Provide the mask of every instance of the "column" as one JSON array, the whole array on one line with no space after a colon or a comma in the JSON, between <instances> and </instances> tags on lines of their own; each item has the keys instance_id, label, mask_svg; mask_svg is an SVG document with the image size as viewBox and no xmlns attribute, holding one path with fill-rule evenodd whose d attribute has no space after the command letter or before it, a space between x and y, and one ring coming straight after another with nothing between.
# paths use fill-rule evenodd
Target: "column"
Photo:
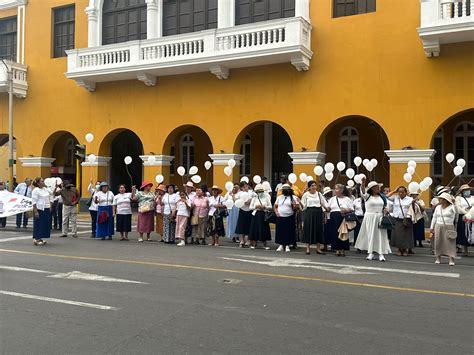
<instances>
[{"instance_id":1,"label":"column","mask_svg":"<svg viewBox=\"0 0 474 355\"><path fill-rule=\"evenodd\" d=\"M218 0L218 28L224 28L231 27L235 26L235 0Z\"/></svg>"},{"instance_id":2,"label":"column","mask_svg":"<svg viewBox=\"0 0 474 355\"><path fill-rule=\"evenodd\" d=\"M301 17L310 22L310 1L308 0L295 0L295 17Z\"/></svg>"},{"instance_id":3,"label":"column","mask_svg":"<svg viewBox=\"0 0 474 355\"><path fill-rule=\"evenodd\" d=\"M325 162L326 153L320 152L310 152L307 151L303 152L289 152L288 154L292 159L293 167L293 171L298 177L297 186L301 189L305 188L305 184L299 180L299 174L304 173L312 177L317 181L317 177L314 173L314 166L319 165L324 166Z\"/></svg>"},{"instance_id":4,"label":"column","mask_svg":"<svg viewBox=\"0 0 474 355\"><path fill-rule=\"evenodd\" d=\"M146 0L147 8L147 39L158 38L162 36L162 25L163 1L161 0Z\"/></svg>"},{"instance_id":5,"label":"column","mask_svg":"<svg viewBox=\"0 0 474 355\"><path fill-rule=\"evenodd\" d=\"M100 36L98 16L98 10L94 7L87 7L85 10L86 13L88 18L88 47L95 47L100 45Z\"/></svg>"},{"instance_id":6,"label":"column","mask_svg":"<svg viewBox=\"0 0 474 355\"><path fill-rule=\"evenodd\" d=\"M17 181L22 181L28 177L32 179L39 177L48 178L51 174L51 168L52 164L55 160L55 158L41 157L21 157L17 159L20 161L22 166L23 176L17 176Z\"/></svg>"},{"instance_id":7,"label":"column","mask_svg":"<svg viewBox=\"0 0 474 355\"><path fill-rule=\"evenodd\" d=\"M412 181L421 182L426 177L431 176L431 165L435 152L433 149L426 149L424 150L386 150L385 153L389 158L390 170L390 188L393 189L400 185L405 186L409 185L403 180L403 176L406 172L407 164L410 160L414 160L417 164L415 172ZM429 190L421 195L426 205L429 206Z\"/></svg>"},{"instance_id":8,"label":"column","mask_svg":"<svg viewBox=\"0 0 474 355\"><path fill-rule=\"evenodd\" d=\"M220 154L209 154L213 164L213 184L217 185L225 191L225 182L230 181L236 183L240 181L239 167L244 156L239 154L218 153ZM233 158L236 162L236 165L233 169L233 174L230 176L226 176L224 173L224 168L228 165L228 161Z\"/></svg>"},{"instance_id":9,"label":"column","mask_svg":"<svg viewBox=\"0 0 474 355\"><path fill-rule=\"evenodd\" d=\"M265 122L264 125L264 174L272 185L273 182L272 170L273 150L273 128L271 122Z\"/></svg>"},{"instance_id":10,"label":"column","mask_svg":"<svg viewBox=\"0 0 474 355\"><path fill-rule=\"evenodd\" d=\"M175 157L167 155L141 155L140 158L142 159L144 168L143 175L143 180L150 181L155 185L157 184L156 179L156 175L163 175L165 184L170 184L170 166Z\"/></svg>"}]
</instances>

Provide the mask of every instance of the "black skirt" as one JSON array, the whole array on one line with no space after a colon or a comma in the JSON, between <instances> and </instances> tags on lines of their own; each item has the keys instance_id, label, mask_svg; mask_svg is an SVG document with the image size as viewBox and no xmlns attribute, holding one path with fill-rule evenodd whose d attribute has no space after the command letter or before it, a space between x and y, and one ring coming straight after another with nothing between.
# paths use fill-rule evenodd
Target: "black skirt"
<instances>
[{"instance_id":1,"label":"black skirt","mask_svg":"<svg viewBox=\"0 0 474 355\"><path fill-rule=\"evenodd\" d=\"M468 240L466 234L466 229L464 219L464 215L459 215L457 223L457 235L456 244L459 245L464 246L468 246Z\"/></svg>"},{"instance_id":2,"label":"black skirt","mask_svg":"<svg viewBox=\"0 0 474 355\"><path fill-rule=\"evenodd\" d=\"M117 214L116 217L116 231L120 233L126 233L131 232L131 228L132 216L131 214L125 215Z\"/></svg>"},{"instance_id":3,"label":"black skirt","mask_svg":"<svg viewBox=\"0 0 474 355\"><path fill-rule=\"evenodd\" d=\"M271 240L271 235L270 230L269 223L265 221L265 211L257 211L254 216L252 216L249 235L249 240L254 241L262 241L262 242L266 241ZM239 219L240 221L240 214Z\"/></svg>"},{"instance_id":4,"label":"black skirt","mask_svg":"<svg viewBox=\"0 0 474 355\"><path fill-rule=\"evenodd\" d=\"M213 215L208 221L208 232L209 236L214 236L223 237L225 234L225 230L223 220L225 219L222 217Z\"/></svg>"},{"instance_id":5,"label":"black skirt","mask_svg":"<svg viewBox=\"0 0 474 355\"><path fill-rule=\"evenodd\" d=\"M296 232L295 215L287 217L278 217L276 223L275 243L285 246L294 245L296 244Z\"/></svg>"},{"instance_id":6,"label":"black skirt","mask_svg":"<svg viewBox=\"0 0 474 355\"><path fill-rule=\"evenodd\" d=\"M338 230L343 220L343 216L342 216L341 212L330 212L330 218L328 226L329 230L329 235L331 239L331 250L349 250L350 248L349 240L343 241L338 238L339 234Z\"/></svg>"},{"instance_id":7,"label":"black skirt","mask_svg":"<svg viewBox=\"0 0 474 355\"><path fill-rule=\"evenodd\" d=\"M240 209L239 211L235 234L242 235L249 235L252 218L252 211L247 211Z\"/></svg>"},{"instance_id":8,"label":"black skirt","mask_svg":"<svg viewBox=\"0 0 474 355\"><path fill-rule=\"evenodd\" d=\"M413 225L413 231L414 241L423 241L425 238L425 225L424 218L421 218L418 222Z\"/></svg>"},{"instance_id":9,"label":"black skirt","mask_svg":"<svg viewBox=\"0 0 474 355\"><path fill-rule=\"evenodd\" d=\"M321 207L310 207L305 210L304 218L302 242L309 244L324 243L324 233L323 228L324 224L323 219L323 211Z\"/></svg>"}]
</instances>

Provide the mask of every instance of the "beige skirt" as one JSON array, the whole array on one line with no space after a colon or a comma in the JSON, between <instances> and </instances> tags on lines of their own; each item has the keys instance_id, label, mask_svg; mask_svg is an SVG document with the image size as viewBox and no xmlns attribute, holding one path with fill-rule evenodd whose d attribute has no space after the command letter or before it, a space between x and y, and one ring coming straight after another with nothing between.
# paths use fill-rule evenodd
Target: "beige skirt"
<instances>
[{"instance_id":1,"label":"beige skirt","mask_svg":"<svg viewBox=\"0 0 474 355\"><path fill-rule=\"evenodd\" d=\"M434 250L435 256L442 256L442 255L450 257L456 257L456 239L451 240L446 237L446 231L450 229L454 231L454 226L441 224L436 224L435 229Z\"/></svg>"}]
</instances>

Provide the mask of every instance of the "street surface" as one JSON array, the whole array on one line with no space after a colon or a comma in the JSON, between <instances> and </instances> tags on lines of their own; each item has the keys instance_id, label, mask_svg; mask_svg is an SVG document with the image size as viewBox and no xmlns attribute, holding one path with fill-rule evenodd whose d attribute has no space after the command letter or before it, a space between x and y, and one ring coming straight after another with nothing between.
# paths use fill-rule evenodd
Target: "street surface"
<instances>
[{"instance_id":1,"label":"street surface","mask_svg":"<svg viewBox=\"0 0 474 355\"><path fill-rule=\"evenodd\" d=\"M33 246L31 240L32 228L16 230L10 222L6 230L0 230L0 321L1 354L161 354L178 353L200 354L219 353L286 354L342 353L435 354L473 354L474 326L474 257L457 258L455 267L449 267L445 258L442 265L435 265L428 246L415 249L416 255L405 258L389 255L386 263L365 260L365 256L352 251L343 259L329 253L325 255L305 255L303 248L287 253L277 253L273 245L271 251L242 249L225 240L219 248L204 246L187 246L183 248L156 242L138 243L136 233L132 233L130 242L91 240L89 236L89 222L85 219L79 222L79 238L60 238L56 231L46 246Z\"/></svg>"}]
</instances>

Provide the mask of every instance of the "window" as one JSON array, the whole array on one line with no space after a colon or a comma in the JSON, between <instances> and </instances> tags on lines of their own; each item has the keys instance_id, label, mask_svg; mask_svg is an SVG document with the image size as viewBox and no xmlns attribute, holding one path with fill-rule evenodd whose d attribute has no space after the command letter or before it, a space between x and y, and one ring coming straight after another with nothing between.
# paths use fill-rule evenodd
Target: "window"
<instances>
[{"instance_id":1,"label":"window","mask_svg":"<svg viewBox=\"0 0 474 355\"><path fill-rule=\"evenodd\" d=\"M240 154L244 156L241 162L240 169L240 174L241 176L250 175L251 173L251 143L250 136L246 135L244 140L242 141L240 149Z\"/></svg>"},{"instance_id":2,"label":"window","mask_svg":"<svg viewBox=\"0 0 474 355\"><path fill-rule=\"evenodd\" d=\"M175 145L173 144L170 149L170 156L174 157L173 158L170 162L170 175L173 176L174 176L175 172L175 163L176 159L175 154Z\"/></svg>"},{"instance_id":3,"label":"window","mask_svg":"<svg viewBox=\"0 0 474 355\"><path fill-rule=\"evenodd\" d=\"M195 147L195 143L193 138L191 135L187 134L182 137L181 142L181 165L185 168L186 172L188 172L190 168L190 167L194 165L195 157L194 151Z\"/></svg>"},{"instance_id":4,"label":"window","mask_svg":"<svg viewBox=\"0 0 474 355\"><path fill-rule=\"evenodd\" d=\"M17 42L17 20L16 16L11 18L7 18L0 20L0 59L10 60L16 62Z\"/></svg>"},{"instance_id":5,"label":"window","mask_svg":"<svg viewBox=\"0 0 474 355\"><path fill-rule=\"evenodd\" d=\"M443 174L444 156L444 151L443 147L444 143L444 133L443 129L440 129L435 136L434 136L432 145L434 150L436 151L433 160L432 171L432 175L435 176L442 176Z\"/></svg>"},{"instance_id":6,"label":"window","mask_svg":"<svg viewBox=\"0 0 474 355\"><path fill-rule=\"evenodd\" d=\"M163 5L163 32L164 36L193 32L209 29L217 28L217 0L164 0Z\"/></svg>"},{"instance_id":7,"label":"window","mask_svg":"<svg viewBox=\"0 0 474 355\"><path fill-rule=\"evenodd\" d=\"M235 21L237 25L257 22L275 19L291 17L295 16L295 0L236 0L235 4L236 8L236 16Z\"/></svg>"},{"instance_id":8,"label":"window","mask_svg":"<svg viewBox=\"0 0 474 355\"><path fill-rule=\"evenodd\" d=\"M146 35L147 25L146 21L147 17L145 0L104 0L103 9L102 40L103 45L142 39L146 39Z\"/></svg>"},{"instance_id":9,"label":"window","mask_svg":"<svg viewBox=\"0 0 474 355\"><path fill-rule=\"evenodd\" d=\"M341 17L354 15L368 13L376 11L376 0L333 0L333 17Z\"/></svg>"},{"instance_id":10,"label":"window","mask_svg":"<svg viewBox=\"0 0 474 355\"><path fill-rule=\"evenodd\" d=\"M356 129L352 127L346 127L341 130L340 139L340 161L345 162L348 169L350 167L355 168L355 164L353 162L354 158L358 155L358 133Z\"/></svg>"},{"instance_id":11,"label":"window","mask_svg":"<svg viewBox=\"0 0 474 355\"><path fill-rule=\"evenodd\" d=\"M65 57L66 55L65 51L74 48L75 22L75 8L74 4L69 6L53 9L53 29L54 33L53 38L53 57L56 58L61 57Z\"/></svg>"},{"instance_id":12,"label":"window","mask_svg":"<svg viewBox=\"0 0 474 355\"><path fill-rule=\"evenodd\" d=\"M466 160L466 165L463 171L463 176L470 176L474 175L474 124L469 122L461 122L456 128L454 132L454 149L456 160L462 158Z\"/></svg>"}]
</instances>

